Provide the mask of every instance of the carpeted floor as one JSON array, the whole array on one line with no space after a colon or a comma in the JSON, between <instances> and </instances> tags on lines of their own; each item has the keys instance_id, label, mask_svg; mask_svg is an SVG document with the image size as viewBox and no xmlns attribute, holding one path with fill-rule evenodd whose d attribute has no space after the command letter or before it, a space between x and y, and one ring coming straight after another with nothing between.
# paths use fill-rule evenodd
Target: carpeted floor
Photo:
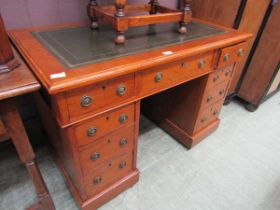
<instances>
[{"instance_id":1,"label":"carpeted floor","mask_svg":"<svg viewBox=\"0 0 280 210\"><path fill-rule=\"evenodd\" d=\"M216 132L191 150L187 150L168 135L142 116L140 132L138 166L141 172L140 182L99 209L104 210L204 210L280 210L280 95L279 93L266 102L254 113L247 112L240 104L233 103L223 109L221 116L222 124ZM0 210L22 210L36 199L33 187L25 168L19 161L14 150L8 149L0 152ZM38 162L58 210L76 210L77 207L70 194L59 171L55 165L46 146L36 150Z\"/></svg>"}]
</instances>

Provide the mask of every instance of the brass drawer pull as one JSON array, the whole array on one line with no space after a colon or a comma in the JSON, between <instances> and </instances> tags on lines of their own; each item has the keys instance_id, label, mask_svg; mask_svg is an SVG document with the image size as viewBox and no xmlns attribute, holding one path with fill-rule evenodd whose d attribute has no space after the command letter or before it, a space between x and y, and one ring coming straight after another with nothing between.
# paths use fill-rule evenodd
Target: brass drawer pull
<instances>
[{"instance_id":1,"label":"brass drawer pull","mask_svg":"<svg viewBox=\"0 0 280 210\"><path fill-rule=\"evenodd\" d=\"M119 169L124 169L127 165L126 161L122 161L119 165Z\"/></svg>"},{"instance_id":2,"label":"brass drawer pull","mask_svg":"<svg viewBox=\"0 0 280 210\"><path fill-rule=\"evenodd\" d=\"M219 113L216 109L213 113L214 116L217 116Z\"/></svg>"},{"instance_id":3,"label":"brass drawer pull","mask_svg":"<svg viewBox=\"0 0 280 210\"><path fill-rule=\"evenodd\" d=\"M155 82L159 83L160 82L161 82L163 78L163 74L160 72L158 72L155 77Z\"/></svg>"},{"instance_id":4,"label":"brass drawer pull","mask_svg":"<svg viewBox=\"0 0 280 210\"><path fill-rule=\"evenodd\" d=\"M98 176L94 178L94 184L96 185L101 183L102 181L102 177L100 176Z\"/></svg>"},{"instance_id":5,"label":"brass drawer pull","mask_svg":"<svg viewBox=\"0 0 280 210\"><path fill-rule=\"evenodd\" d=\"M225 90L222 90L218 93L221 95L223 95L225 92Z\"/></svg>"},{"instance_id":6,"label":"brass drawer pull","mask_svg":"<svg viewBox=\"0 0 280 210\"><path fill-rule=\"evenodd\" d=\"M124 122L128 121L128 116L124 114L125 115L121 115L119 118L119 122L122 123L126 123Z\"/></svg>"},{"instance_id":7,"label":"brass drawer pull","mask_svg":"<svg viewBox=\"0 0 280 210\"><path fill-rule=\"evenodd\" d=\"M183 62L182 64L181 62L181 67L183 68L187 68L188 67L187 63Z\"/></svg>"},{"instance_id":8,"label":"brass drawer pull","mask_svg":"<svg viewBox=\"0 0 280 210\"><path fill-rule=\"evenodd\" d=\"M230 54L225 54L224 58L224 62L228 62L230 60L231 56Z\"/></svg>"},{"instance_id":9,"label":"brass drawer pull","mask_svg":"<svg viewBox=\"0 0 280 210\"><path fill-rule=\"evenodd\" d=\"M119 143L120 147L123 147L127 145L128 144L128 140L125 138L124 138L120 140L120 145Z\"/></svg>"},{"instance_id":10,"label":"brass drawer pull","mask_svg":"<svg viewBox=\"0 0 280 210\"><path fill-rule=\"evenodd\" d=\"M220 80L220 79L219 75L216 75L213 80L213 82L216 82Z\"/></svg>"},{"instance_id":11,"label":"brass drawer pull","mask_svg":"<svg viewBox=\"0 0 280 210\"><path fill-rule=\"evenodd\" d=\"M207 101L208 103L212 101L213 99L212 95L211 97L210 95L207 99Z\"/></svg>"},{"instance_id":12,"label":"brass drawer pull","mask_svg":"<svg viewBox=\"0 0 280 210\"><path fill-rule=\"evenodd\" d=\"M99 159L101 155L99 152L96 152L91 155L91 160L95 161Z\"/></svg>"},{"instance_id":13,"label":"brass drawer pull","mask_svg":"<svg viewBox=\"0 0 280 210\"><path fill-rule=\"evenodd\" d=\"M227 78L230 74L230 71L226 71L225 75Z\"/></svg>"},{"instance_id":14,"label":"brass drawer pull","mask_svg":"<svg viewBox=\"0 0 280 210\"><path fill-rule=\"evenodd\" d=\"M93 100L90 96L83 96L80 101L80 105L83 107L88 107L92 104Z\"/></svg>"},{"instance_id":15,"label":"brass drawer pull","mask_svg":"<svg viewBox=\"0 0 280 210\"><path fill-rule=\"evenodd\" d=\"M117 95L120 96L126 95L125 94L127 91L127 89L125 85L119 85L117 89Z\"/></svg>"},{"instance_id":16,"label":"brass drawer pull","mask_svg":"<svg viewBox=\"0 0 280 210\"><path fill-rule=\"evenodd\" d=\"M206 61L203 59L201 59L198 64L198 67L201 69L205 68L206 64Z\"/></svg>"},{"instance_id":17,"label":"brass drawer pull","mask_svg":"<svg viewBox=\"0 0 280 210\"><path fill-rule=\"evenodd\" d=\"M95 136L98 130L96 127L92 127L87 130L87 135L88 137L92 137Z\"/></svg>"},{"instance_id":18,"label":"brass drawer pull","mask_svg":"<svg viewBox=\"0 0 280 210\"><path fill-rule=\"evenodd\" d=\"M201 119L201 123L203 123L207 121L207 117L206 119L205 117Z\"/></svg>"},{"instance_id":19,"label":"brass drawer pull","mask_svg":"<svg viewBox=\"0 0 280 210\"><path fill-rule=\"evenodd\" d=\"M238 57L242 57L243 56L245 52L243 48L241 48L240 50L239 48L237 55Z\"/></svg>"}]
</instances>

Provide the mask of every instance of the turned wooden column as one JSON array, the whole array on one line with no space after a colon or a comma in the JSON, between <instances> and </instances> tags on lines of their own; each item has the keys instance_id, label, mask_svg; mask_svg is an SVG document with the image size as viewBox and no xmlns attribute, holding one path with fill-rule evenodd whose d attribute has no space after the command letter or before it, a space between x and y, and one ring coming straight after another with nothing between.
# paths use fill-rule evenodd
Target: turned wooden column
<instances>
[{"instance_id":1,"label":"turned wooden column","mask_svg":"<svg viewBox=\"0 0 280 210\"><path fill-rule=\"evenodd\" d=\"M8 72L19 66L19 62L16 60L15 60L11 46L9 40L8 36L5 30L4 24L0 13L0 73L7 72Z\"/></svg>"},{"instance_id":2,"label":"turned wooden column","mask_svg":"<svg viewBox=\"0 0 280 210\"><path fill-rule=\"evenodd\" d=\"M115 4L116 10L115 17L120 18L125 17L125 14L124 9L126 4L126 0L115 0ZM117 23L116 28L117 32L116 33L115 43L118 44L123 44L125 41L126 40L125 35L125 31L121 29L121 24Z\"/></svg>"},{"instance_id":3,"label":"turned wooden column","mask_svg":"<svg viewBox=\"0 0 280 210\"><path fill-rule=\"evenodd\" d=\"M91 29L96 30L94 29L98 29L99 25L98 24L98 19L96 13L94 9L91 8L94 7L98 6L97 1L95 0L90 0L88 7L88 15L90 19L91 23Z\"/></svg>"},{"instance_id":4,"label":"turned wooden column","mask_svg":"<svg viewBox=\"0 0 280 210\"><path fill-rule=\"evenodd\" d=\"M157 13L156 6L157 5L159 5L159 1L157 0L150 0L149 4L151 5L151 9L150 14L156 14Z\"/></svg>"},{"instance_id":5,"label":"turned wooden column","mask_svg":"<svg viewBox=\"0 0 280 210\"><path fill-rule=\"evenodd\" d=\"M183 5L182 9L183 13L183 18L181 22L180 23L179 33L183 33L181 34L187 33L187 25L189 18L189 17L191 14L191 0L183 0Z\"/></svg>"}]
</instances>

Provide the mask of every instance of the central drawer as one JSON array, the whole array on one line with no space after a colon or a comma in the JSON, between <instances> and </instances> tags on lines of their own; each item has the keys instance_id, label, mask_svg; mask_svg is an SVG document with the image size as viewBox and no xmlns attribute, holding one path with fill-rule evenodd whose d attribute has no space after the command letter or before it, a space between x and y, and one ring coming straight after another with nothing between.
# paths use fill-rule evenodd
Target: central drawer
<instances>
[{"instance_id":1,"label":"central drawer","mask_svg":"<svg viewBox=\"0 0 280 210\"><path fill-rule=\"evenodd\" d=\"M213 62L213 52L194 57L184 60L164 65L159 66L143 71L136 73L136 92L141 96L139 97L144 97L161 91L165 89L171 88L171 87L176 85L201 76L211 71L212 66Z\"/></svg>"},{"instance_id":2,"label":"central drawer","mask_svg":"<svg viewBox=\"0 0 280 210\"><path fill-rule=\"evenodd\" d=\"M134 80L134 75L128 75L102 82L92 85L75 90L67 92L66 95L68 110L70 119L74 119L83 117L90 114L94 114L112 107L115 105L118 105L134 96L135 87Z\"/></svg>"}]
</instances>

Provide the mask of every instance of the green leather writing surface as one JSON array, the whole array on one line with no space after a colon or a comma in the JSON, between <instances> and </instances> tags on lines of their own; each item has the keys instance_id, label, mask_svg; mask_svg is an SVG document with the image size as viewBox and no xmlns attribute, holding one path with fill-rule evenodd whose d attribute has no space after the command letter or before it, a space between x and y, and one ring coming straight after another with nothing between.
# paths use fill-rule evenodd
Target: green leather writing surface
<instances>
[{"instance_id":1,"label":"green leather writing surface","mask_svg":"<svg viewBox=\"0 0 280 210\"><path fill-rule=\"evenodd\" d=\"M220 34L227 33L227 31L223 30L204 24L196 22L191 22L188 26L188 33L183 35L177 32L178 24L161 24L142 27L130 28L126 33L127 42L123 45L115 45L114 41L115 33L111 26L109 25L100 26L100 30L94 31L87 27L75 27L51 30L39 31L32 31L33 34L66 68L71 69L85 65L113 59L124 56L131 55L155 49L163 48L169 46L213 36Z\"/></svg>"}]
</instances>

